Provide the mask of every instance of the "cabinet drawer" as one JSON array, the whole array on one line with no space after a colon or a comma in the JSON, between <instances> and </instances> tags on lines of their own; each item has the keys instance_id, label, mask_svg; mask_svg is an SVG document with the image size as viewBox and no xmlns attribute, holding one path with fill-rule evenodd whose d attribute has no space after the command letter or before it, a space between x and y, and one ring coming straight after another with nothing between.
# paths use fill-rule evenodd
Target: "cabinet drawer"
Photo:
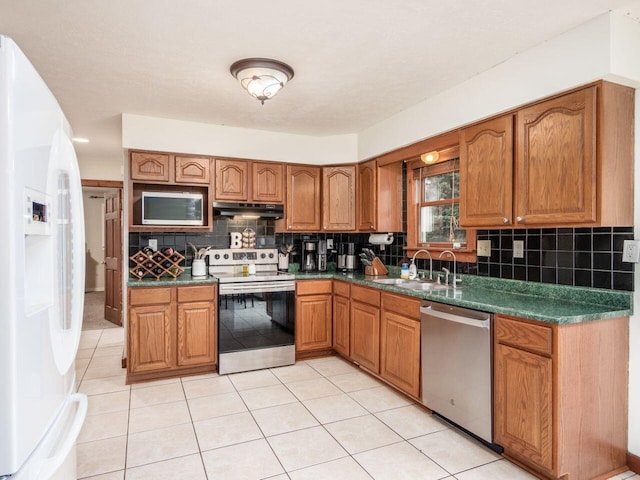
<instances>
[{"instance_id":1,"label":"cabinet drawer","mask_svg":"<svg viewBox=\"0 0 640 480\"><path fill-rule=\"evenodd\" d=\"M333 293L344 297L349 297L350 293L350 285L346 282L338 281L334 281L333 284Z\"/></svg>"},{"instance_id":2,"label":"cabinet drawer","mask_svg":"<svg viewBox=\"0 0 640 480\"><path fill-rule=\"evenodd\" d=\"M216 287L215 285L208 285L204 286L200 286L180 287L178 289L177 298L179 303L189 302L214 300Z\"/></svg>"},{"instance_id":3,"label":"cabinet drawer","mask_svg":"<svg viewBox=\"0 0 640 480\"><path fill-rule=\"evenodd\" d=\"M332 280L304 280L302 281L296 281L296 294L299 295L328 294L332 294Z\"/></svg>"},{"instance_id":4,"label":"cabinet drawer","mask_svg":"<svg viewBox=\"0 0 640 480\"><path fill-rule=\"evenodd\" d=\"M420 301L414 298L402 295L397 295L386 293L382 293L382 309L388 311L392 311L413 319L418 319L420 314L419 309L420 305Z\"/></svg>"},{"instance_id":5,"label":"cabinet drawer","mask_svg":"<svg viewBox=\"0 0 640 480\"><path fill-rule=\"evenodd\" d=\"M373 289L356 285L351 286L351 299L355 300L375 306L380 306L380 291Z\"/></svg>"},{"instance_id":6,"label":"cabinet drawer","mask_svg":"<svg viewBox=\"0 0 640 480\"><path fill-rule=\"evenodd\" d=\"M498 342L527 350L536 353L547 355L551 355L553 352L552 338L553 334L552 328L528 323L502 316L496 314L496 338Z\"/></svg>"},{"instance_id":7,"label":"cabinet drawer","mask_svg":"<svg viewBox=\"0 0 640 480\"><path fill-rule=\"evenodd\" d=\"M134 288L129 290L129 304L132 306L148 305L167 304L171 302L171 288Z\"/></svg>"}]
</instances>

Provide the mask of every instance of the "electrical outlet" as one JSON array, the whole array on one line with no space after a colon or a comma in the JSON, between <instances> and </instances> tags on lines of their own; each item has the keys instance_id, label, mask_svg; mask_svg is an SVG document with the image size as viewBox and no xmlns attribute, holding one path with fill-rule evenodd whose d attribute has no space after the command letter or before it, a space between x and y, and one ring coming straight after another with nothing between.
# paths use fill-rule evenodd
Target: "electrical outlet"
<instances>
[{"instance_id":1,"label":"electrical outlet","mask_svg":"<svg viewBox=\"0 0 640 480\"><path fill-rule=\"evenodd\" d=\"M149 239L148 244L149 248L153 249L151 250L157 251L157 239Z\"/></svg>"},{"instance_id":2,"label":"electrical outlet","mask_svg":"<svg viewBox=\"0 0 640 480\"><path fill-rule=\"evenodd\" d=\"M491 255L491 240L478 240L477 243L477 256L488 257L492 256Z\"/></svg>"},{"instance_id":3,"label":"electrical outlet","mask_svg":"<svg viewBox=\"0 0 640 480\"><path fill-rule=\"evenodd\" d=\"M524 258L524 241L522 240L514 240L513 243L513 258Z\"/></svg>"},{"instance_id":4,"label":"electrical outlet","mask_svg":"<svg viewBox=\"0 0 640 480\"><path fill-rule=\"evenodd\" d=\"M326 242L327 246L327 250L333 250L334 246L334 240L332 239L327 239Z\"/></svg>"},{"instance_id":5,"label":"electrical outlet","mask_svg":"<svg viewBox=\"0 0 640 480\"><path fill-rule=\"evenodd\" d=\"M638 263L640 260L640 241L636 240L624 240L623 249L623 256L622 261L629 263Z\"/></svg>"}]
</instances>

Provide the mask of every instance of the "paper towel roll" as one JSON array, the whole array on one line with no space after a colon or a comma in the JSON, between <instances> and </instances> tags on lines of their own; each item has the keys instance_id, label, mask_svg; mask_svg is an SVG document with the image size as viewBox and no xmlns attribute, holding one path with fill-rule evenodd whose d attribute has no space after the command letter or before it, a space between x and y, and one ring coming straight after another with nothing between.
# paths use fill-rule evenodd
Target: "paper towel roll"
<instances>
[{"instance_id":1,"label":"paper towel roll","mask_svg":"<svg viewBox=\"0 0 640 480\"><path fill-rule=\"evenodd\" d=\"M392 233L386 233L382 234L370 234L369 243L379 245L388 245L392 244L394 239Z\"/></svg>"}]
</instances>

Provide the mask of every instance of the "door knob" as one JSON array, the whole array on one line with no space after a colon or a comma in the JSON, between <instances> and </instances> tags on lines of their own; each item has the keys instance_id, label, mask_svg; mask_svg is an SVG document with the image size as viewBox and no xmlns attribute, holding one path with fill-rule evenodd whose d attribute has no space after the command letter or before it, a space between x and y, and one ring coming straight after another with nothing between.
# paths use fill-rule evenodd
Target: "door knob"
<instances>
[{"instance_id":1,"label":"door knob","mask_svg":"<svg viewBox=\"0 0 640 480\"><path fill-rule=\"evenodd\" d=\"M520 216L519 216L516 218L518 222L522 222L523 220L524 219Z\"/></svg>"},{"instance_id":2,"label":"door knob","mask_svg":"<svg viewBox=\"0 0 640 480\"><path fill-rule=\"evenodd\" d=\"M507 217L503 217L503 223L506 224L510 221L509 220Z\"/></svg>"}]
</instances>

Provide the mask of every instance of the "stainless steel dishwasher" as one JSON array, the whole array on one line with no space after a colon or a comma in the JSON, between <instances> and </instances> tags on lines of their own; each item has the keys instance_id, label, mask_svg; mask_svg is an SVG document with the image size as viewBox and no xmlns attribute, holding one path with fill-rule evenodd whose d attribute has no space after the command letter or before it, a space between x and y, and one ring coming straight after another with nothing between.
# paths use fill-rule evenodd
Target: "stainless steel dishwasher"
<instances>
[{"instance_id":1,"label":"stainless steel dishwasher","mask_svg":"<svg viewBox=\"0 0 640 480\"><path fill-rule=\"evenodd\" d=\"M493 445L492 428L492 371L491 344L492 314L426 301L421 303L422 402L431 410L477 437L497 451L500 447Z\"/></svg>"}]
</instances>

